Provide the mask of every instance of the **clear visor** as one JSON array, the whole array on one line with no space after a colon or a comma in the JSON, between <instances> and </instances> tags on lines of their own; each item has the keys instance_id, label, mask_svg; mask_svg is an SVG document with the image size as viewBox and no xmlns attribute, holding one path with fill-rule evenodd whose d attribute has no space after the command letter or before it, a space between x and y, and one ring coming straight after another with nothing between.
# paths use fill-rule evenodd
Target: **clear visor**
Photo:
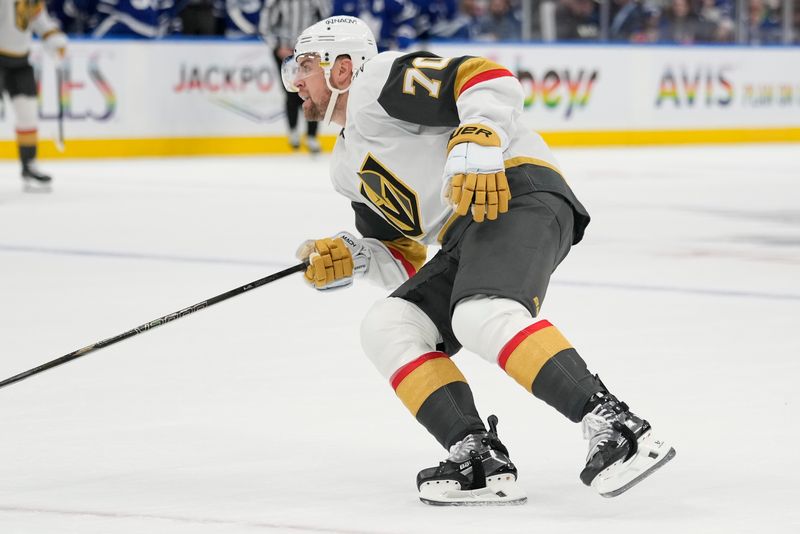
<instances>
[{"instance_id":1,"label":"clear visor","mask_svg":"<svg viewBox=\"0 0 800 534\"><path fill-rule=\"evenodd\" d=\"M284 59L281 68L281 75L284 86L288 92L298 92L297 82L305 79L321 71L319 54L308 53L297 56L290 56Z\"/></svg>"}]
</instances>

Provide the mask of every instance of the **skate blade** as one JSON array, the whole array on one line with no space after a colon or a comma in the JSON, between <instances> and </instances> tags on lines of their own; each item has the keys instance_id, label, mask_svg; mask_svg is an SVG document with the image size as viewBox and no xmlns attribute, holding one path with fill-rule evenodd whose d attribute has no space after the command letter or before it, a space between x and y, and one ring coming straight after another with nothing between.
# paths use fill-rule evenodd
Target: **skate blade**
<instances>
[{"instance_id":1,"label":"skate blade","mask_svg":"<svg viewBox=\"0 0 800 534\"><path fill-rule=\"evenodd\" d=\"M653 438L652 434L648 433L640 440L636 455L626 462L619 461L613 464L596 476L591 485L602 497L610 498L622 494L648 477L675 457L676 453L675 449L665 442Z\"/></svg>"},{"instance_id":2,"label":"skate blade","mask_svg":"<svg viewBox=\"0 0 800 534\"><path fill-rule=\"evenodd\" d=\"M28 193L48 193L52 192L52 187L50 183L44 184L38 181L25 179L23 182L23 192Z\"/></svg>"},{"instance_id":3,"label":"skate blade","mask_svg":"<svg viewBox=\"0 0 800 534\"><path fill-rule=\"evenodd\" d=\"M458 482L448 480L428 482L423 484L420 488L420 499L423 503L436 506L499 506L524 504L527 500L525 492L519 486L513 476L502 475L494 477L487 477L487 487L473 490L461 490Z\"/></svg>"}]
</instances>

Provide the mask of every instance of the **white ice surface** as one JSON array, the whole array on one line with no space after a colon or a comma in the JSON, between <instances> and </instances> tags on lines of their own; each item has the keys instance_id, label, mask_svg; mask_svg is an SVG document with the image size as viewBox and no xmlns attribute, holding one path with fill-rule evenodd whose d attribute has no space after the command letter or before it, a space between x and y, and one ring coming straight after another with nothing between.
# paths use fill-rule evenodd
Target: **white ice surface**
<instances>
[{"instance_id":1,"label":"white ice surface","mask_svg":"<svg viewBox=\"0 0 800 534\"><path fill-rule=\"evenodd\" d=\"M498 414L501 435L518 467L530 502L518 508L446 509L427 507L416 500L415 472L444 458L444 452L407 412L360 351L357 326L366 307L383 293L365 286L319 295L295 275L0 390L0 534L411 533L800 533L798 378L800 374L800 145L559 151L562 167L594 218L585 237L555 274L542 313L565 333L607 385L678 449L675 461L618 499L602 499L577 480L586 449L579 428L530 395L500 371L467 352L455 357L474 389L481 415ZM56 176L53 194L22 194L16 163L0 162L0 378L4 378L293 264L298 242L353 228L349 203L331 191L325 159L299 157L58 162L43 166Z\"/></svg>"}]
</instances>

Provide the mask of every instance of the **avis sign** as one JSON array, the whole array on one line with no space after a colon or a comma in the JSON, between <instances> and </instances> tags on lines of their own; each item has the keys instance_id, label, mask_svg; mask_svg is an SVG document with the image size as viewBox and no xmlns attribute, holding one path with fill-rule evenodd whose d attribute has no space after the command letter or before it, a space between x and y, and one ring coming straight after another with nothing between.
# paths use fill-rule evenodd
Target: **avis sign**
<instances>
[{"instance_id":1,"label":"avis sign","mask_svg":"<svg viewBox=\"0 0 800 534\"><path fill-rule=\"evenodd\" d=\"M730 69L725 67L703 67L695 68L683 66L677 68L669 67L665 68L660 78L658 91L655 103L656 108L666 107L673 108L696 108L700 107L711 108L717 107L722 108L728 107L733 101L734 91L729 73Z\"/></svg>"}]
</instances>

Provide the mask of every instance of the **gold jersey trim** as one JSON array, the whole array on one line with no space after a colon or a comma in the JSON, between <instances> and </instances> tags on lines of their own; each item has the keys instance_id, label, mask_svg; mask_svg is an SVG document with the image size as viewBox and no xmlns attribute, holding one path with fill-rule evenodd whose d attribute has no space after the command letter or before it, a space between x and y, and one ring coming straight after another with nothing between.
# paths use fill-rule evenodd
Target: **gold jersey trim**
<instances>
[{"instance_id":1,"label":"gold jersey trim","mask_svg":"<svg viewBox=\"0 0 800 534\"><path fill-rule=\"evenodd\" d=\"M528 157L517 157L504 160L504 167L507 169L519 166L526 164L530 164L548 168L554 171L563 177L562 171L553 164L544 160Z\"/></svg>"},{"instance_id":2,"label":"gold jersey trim","mask_svg":"<svg viewBox=\"0 0 800 534\"><path fill-rule=\"evenodd\" d=\"M404 259L413 266L417 272L424 264L427 258L427 246L408 237L402 237L391 241L382 241L387 247L396 251L403 256Z\"/></svg>"},{"instance_id":3,"label":"gold jersey trim","mask_svg":"<svg viewBox=\"0 0 800 534\"><path fill-rule=\"evenodd\" d=\"M3 56L16 59L23 58L27 56L29 52L17 53L2 49L0 49L0 56Z\"/></svg>"},{"instance_id":4,"label":"gold jersey trim","mask_svg":"<svg viewBox=\"0 0 800 534\"><path fill-rule=\"evenodd\" d=\"M454 87L454 99L457 99L461 92L464 85L471 79L477 75L494 70L507 70L506 68L496 63L485 58L479 58L470 58L462 62L458 67Z\"/></svg>"}]
</instances>

